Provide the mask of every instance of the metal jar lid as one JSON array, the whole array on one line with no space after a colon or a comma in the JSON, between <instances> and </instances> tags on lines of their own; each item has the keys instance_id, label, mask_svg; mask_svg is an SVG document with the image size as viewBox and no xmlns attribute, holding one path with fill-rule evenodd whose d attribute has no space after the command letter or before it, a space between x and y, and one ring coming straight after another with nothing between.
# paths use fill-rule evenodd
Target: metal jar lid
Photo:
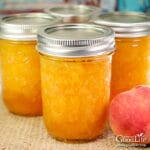
<instances>
[{"instance_id":1,"label":"metal jar lid","mask_svg":"<svg viewBox=\"0 0 150 150\"><path fill-rule=\"evenodd\" d=\"M150 15L148 14L132 12L117 12L113 13L108 13L100 14L91 21L96 24L105 25L111 27L112 27L116 34L116 37L136 37L149 36L150 34Z\"/></svg>"},{"instance_id":2,"label":"metal jar lid","mask_svg":"<svg viewBox=\"0 0 150 150\"><path fill-rule=\"evenodd\" d=\"M4 39L15 40L20 40L18 41L27 40L36 40L37 38L37 32L40 27L47 25L53 25L61 22L60 19L57 18L44 13L25 13L23 14L17 14L5 16L1 18L0 23L0 38Z\"/></svg>"},{"instance_id":3,"label":"metal jar lid","mask_svg":"<svg viewBox=\"0 0 150 150\"><path fill-rule=\"evenodd\" d=\"M40 29L38 35L38 43L37 47L39 52L46 55L59 57L70 58L88 57L95 56L112 53L114 50L115 44L114 33L112 29L104 26L102 26L91 24L62 24L55 26L51 26L45 27Z\"/></svg>"},{"instance_id":4,"label":"metal jar lid","mask_svg":"<svg viewBox=\"0 0 150 150\"><path fill-rule=\"evenodd\" d=\"M64 23L65 22L71 22L69 23L78 22L85 22L89 20L92 16L98 13L99 13L100 10L96 7L83 5L71 4L61 4L57 5L54 5L49 8L45 9L44 11L49 14L57 17L61 17Z\"/></svg>"}]
</instances>

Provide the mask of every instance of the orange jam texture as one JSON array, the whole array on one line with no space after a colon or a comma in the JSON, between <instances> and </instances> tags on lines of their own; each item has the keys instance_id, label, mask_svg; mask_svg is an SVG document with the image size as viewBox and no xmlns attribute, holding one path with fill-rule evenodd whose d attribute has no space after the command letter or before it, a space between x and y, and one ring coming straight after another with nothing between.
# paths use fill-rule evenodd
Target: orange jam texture
<instances>
[{"instance_id":1,"label":"orange jam texture","mask_svg":"<svg viewBox=\"0 0 150 150\"><path fill-rule=\"evenodd\" d=\"M128 90L138 85L144 84L149 85L150 83L150 37L142 37L140 38L116 38L116 50L112 60L112 72L111 91L111 98L112 98L121 92Z\"/></svg>"},{"instance_id":2,"label":"orange jam texture","mask_svg":"<svg viewBox=\"0 0 150 150\"><path fill-rule=\"evenodd\" d=\"M2 89L3 99L5 103L9 110L10 111L16 114L21 115L40 115L42 112L41 100L40 77L40 60L39 55L35 48L36 42L37 41L22 42L24 41L16 41L0 40L0 50L2 62Z\"/></svg>"},{"instance_id":3,"label":"orange jam texture","mask_svg":"<svg viewBox=\"0 0 150 150\"><path fill-rule=\"evenodd\" d=\"M93 139L102 134L106 123L109 102L110 84L111 56L102 56L98 58L79 59L69 60L58 59L50 58L47 56L41 55L41 64L42 86L43 112L45 124L50 134L54 137L61 140L88 140Z\"/></svg>"}]
</instances>

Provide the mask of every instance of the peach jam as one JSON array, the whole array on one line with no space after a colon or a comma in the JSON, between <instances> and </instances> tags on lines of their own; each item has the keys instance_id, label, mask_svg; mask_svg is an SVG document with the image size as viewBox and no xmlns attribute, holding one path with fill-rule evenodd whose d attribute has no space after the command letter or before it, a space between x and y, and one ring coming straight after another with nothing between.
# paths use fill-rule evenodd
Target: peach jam
<instances>
[{"instance_id":1,"label":"peach jam","mask_svg":"<svg viewBox=\"0 0 150 150\"><path fill-rule=\"evenodd\" d=\"M41 69L42 96L43 106L43 113L44 121L48 131L51 135L57 139L64 140L89 140L94 139L103 133L106 124L107 118L108 109L109 101L110 85L111 65L111 59L115 44L113 31L110 28L101 26L86 24L61 24L63 25L52 26L41 29L38 34L38 49L40 53Z\"/></svg>"},{"instance_id":2,"label":"peach jam","mask_svg":"<svg viewBox=\"0 0 150 150\"><path fill-rule=\"evenodd\" d=\"M107 26L112 27L116 34L116 51L114 55L113 54L112 65L112 70L111 91L111 98L112 98L119 93L130 89L138 85L144 84L146 85L150 85L150 15L145 14L141 13L125 13L122 12L118 13L114 13L100 14L94 21L94 23Z\"/></svg>"},{"instance_id":3,"label":"peach jam","mask_svg":"<svg viewBox=\"0 0 150 150\"><path fill-rule=\"evenodd\" d=\"M40 27L45 25L58 23L58 20L54 17L50 17L52 16L42 13L28 13L24 14L17 14L3 17L0 24L0 54L1 58L2 76L2 91L3 99L9 111L19 115L42 115L41 94L40 71L40 60L38 52L36 50L37 36L36 38L37 31Z\"/></svg>"},{"instance_id":4,"label":"peach jam","mask_svg":"<svg viewBox=\"0 0 150 150\"><path fill-rule=\"evenodd\" d=\"M73 4L58 4L60 5L56 4L58 5L54 5L44 10L47 13L56 17L60 17L62 19L63 23L80 23L87 22L100 11L99 10L98 8L93 6L89 6Z\"/></svg>"}]
</instances>

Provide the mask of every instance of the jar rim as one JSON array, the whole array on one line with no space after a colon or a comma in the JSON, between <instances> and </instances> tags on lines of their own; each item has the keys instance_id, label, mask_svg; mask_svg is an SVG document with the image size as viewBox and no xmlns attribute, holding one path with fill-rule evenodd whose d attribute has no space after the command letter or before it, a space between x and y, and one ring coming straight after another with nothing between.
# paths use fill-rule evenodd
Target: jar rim
<instances>
[{"instance_id":1,"label":"jar rim","mask_svg":"<svg viewBox=\"0 0 150 150\"><path fill-rule=\"evenodd\" d=\"M139 37L146 36L150 35L150 15L148 14L136 12L114 12L112 13L103 13L99 14L94 18L90 21L93 23L101 25L104 25L112 28L115 32L116 37Z\"/></svg>"},{"instance_id":2,"label":"jar rim","mask_svg":"<svg viewBox=\"0 0 150 150\"><path fill-rule=\"evenodd\" d=\"M38 33L38 43L37 47L39 52L47 55L61 57L70 58L87 57L100 55L113 52L115 47L115 44L114 33L112 29L107 27L91 24L58 24L60 25L52 26L48 26L40 29Z\"/></svg>"},{"instance_id":3,"label":"jar rim","mask_svg":"<svg viewBox=\"0 0 150 150\"><path fill-rule=\"evenodd\" d=\"M37 12L33 13L27 13L15 14L11 15L3 16L0 21L0 38L5 39L13 40L24 41L36 40L37 38L37 32L40 27L51 24L52 25L61 22L60 18L57 18L53 16L49 15L45 13Z\"/></svg>"},{"instance_id":4,"label":"jar rim","mask_svg":"<svg viewBox=\"0 0 150 150\"><path fill-rule=\"evenodd\" d=\"M98 7L83 5L79 4L81 5L73 4L54 4L56 5L52 5L51 7L44 9L44 13L45 12L51 15L53 15L59 17L67 18L74 17L84 17L91 16L89 15L95 14L100 11Z\"/></svg>"}]
</instances>

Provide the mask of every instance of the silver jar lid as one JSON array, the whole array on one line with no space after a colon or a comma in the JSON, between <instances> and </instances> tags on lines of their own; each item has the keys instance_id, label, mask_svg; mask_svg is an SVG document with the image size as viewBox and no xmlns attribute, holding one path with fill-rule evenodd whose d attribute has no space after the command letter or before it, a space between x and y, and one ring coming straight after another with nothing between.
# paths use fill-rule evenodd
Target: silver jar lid
<instances>
[{"instance_id":1,"label":"silver jar lid","mask_svg":"<svg viewBox=\"0 0 150 150\"><path fill-rule=\"evenodd\" d=\"M57 17L61 17L64 23L65 22L71 22L69 23L78 22L86 22L90 19L91 19L92 16L98 14L100 10L96 7L83 5L71 4L61 4L57 5L54 5L49 8L45 9L44 11L49 14Z\"/></svg>"},{"instance_id":2,"label":"silver jar lid","mask_svg":"<svg viewBox=\"0 0 150 150\"><path fill-rule=\"evenodd\" d=\"M5 16L1 18L0 23L0 38L4 39L15 40L20 40L18 41L27 40L36 40L37 38L37 32L40 27L47 25L53 25L61 22L60 19L57 18L53 16L51 16L45 13L25 13L23 14L17 14Z\"/></svg>"},{"instance_id":3,"label":"silver jar lid","mask_svg":"<svg viewBox=\"0 0 150 150\"><path fill-rule=\"evenodd\" d=\"M148 14L132 12L116 12L112 13L108 13L100 14L91 21L96 24L105 25L111 27L112 27L116 34L116 37L136 37L149 36L150 34L150 15Z\"/></svg>"},{"instance_id":4,"label":"silver jar lid","mask_svg":"<svg viewBox=\"0 0 150 150\"><path fill-rule=\"evenodd\" d=\"M38 51L43 54L51 56L62 57L67 58L71 58L88 57L95 56L112 53L114 50L115 44L114 33L112 29L107 27L91 24L62 24L55 26L51 26L45 27L40 29L38 35Z\"/></svg>"}]
</instances>

